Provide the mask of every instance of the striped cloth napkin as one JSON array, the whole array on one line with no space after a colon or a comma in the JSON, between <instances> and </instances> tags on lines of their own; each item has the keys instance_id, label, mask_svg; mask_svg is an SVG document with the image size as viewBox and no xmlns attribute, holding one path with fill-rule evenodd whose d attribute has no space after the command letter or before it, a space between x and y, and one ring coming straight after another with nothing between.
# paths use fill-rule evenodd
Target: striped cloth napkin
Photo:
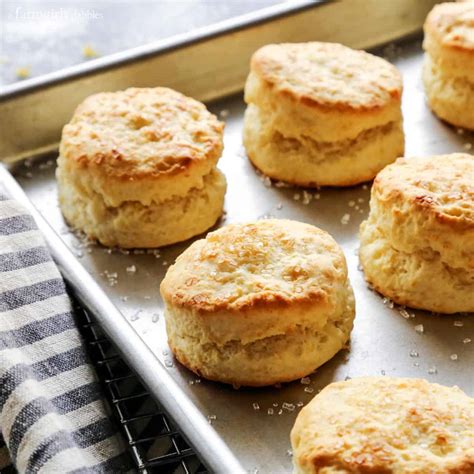
<instances>
[{"instance_id":1,"label":"striped cloth napkin","mask_svg":"<svg viewBox=\"0 0 474 474\"><path fill-rule=\"evenodd\" d=\"M70 300L66 293L64 283L32 218L17 202L7 198L0 192L0 472L88 473L129 472L128 460L116 430L107 415L95 373L88 362L85 350L75 323Z\"/></svg>"}]
</instances>

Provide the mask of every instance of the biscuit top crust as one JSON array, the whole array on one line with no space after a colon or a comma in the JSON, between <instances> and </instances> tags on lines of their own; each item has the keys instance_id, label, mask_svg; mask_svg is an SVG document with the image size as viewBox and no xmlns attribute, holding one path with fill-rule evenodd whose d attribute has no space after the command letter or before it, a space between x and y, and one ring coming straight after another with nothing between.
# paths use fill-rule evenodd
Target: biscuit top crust
<instances>
[{"instance_id":1,"label":"biscuit top crust","mask_svg":"<svg viewBox=\"0 0 474 474\"><path fill-rule=\"evenodd\" d=\"M423 213L427 217L434 216L439 222L465 229L474 229L474 155L459 153L454 153L449 155L403 158L399 158L392 164L383 169L376 177L372 189L372 195L381 201L394 201L401 202Z\"/></svg>"},{"instance_id":2,"label":"biscuit top crust","mask_svg":"<svg viewBox=\"0 0 474 474\"><path fill-rule=\"evenodd\" d=\"M322 308L332 308L347 282L347 269L344 256L339 246L328 233L308 224L287 220L268 219L253 223L229 225L207 235L207 237L192 244L169 269L161 285L161 292L167 303L203 312L226 311L240 311L262 305L266 308L302 303L320 304Z\"/></svg>"},{"instance_id":3,"label":"biscuit top crust","mask_svg":"<svg viewBox=\"0 0 474 474\"><path fill-rule=\"evenodd\" d=\"M397 69L385 60L363 51L357 51L336 43L308 42L310 43L290 43L266 45L255 52L251 61L251 69L274 90L308 106L360 111L378 109L400 99L402 91L402 79Z\"/></svg>"},{"instance_id":4,"label":"biscuit top crust","mask_svg":"<svg viewBox=\"0 0 474 474\"><path fill-rule=\"evenodd\" d=\"M222 136L224 125L199 102L171 89L159 87L157 88L130 88L124 91L99 93L91 96L78 106L70 122L63 129L60 152L64 159L75 162L77 166L94 168L107 176L129 180L185 172L196 164L202 169L205 162L210 162L208 166L204 166L204 173L217 163L223 149Z\"/></svg>"},{"instance_id":5,"label":"biscuit top crust","mask_svg":"<svg viewBox=\"0 0 474 474\"><path fill-rule=\"evenodd\" d=\"M456 3L444 3L436 5L428 15L424 26L425 34L430 34L444 47L468 51L474 53L474 2L471 1Z\"/></svg>"},{"instance_id":6,"label":"biscuit top crust","mask_svg":"<svg viewBox=\"0 0 474 474\"><path fill-rule=\"evenodd\" d=\"M313 473L325 472L370 473L404 473L408 474L429 473L453 473L465 474L474 472L474 400L465 394L457 387L452 388L430 383L422 379L410 379L383 377L364 377L331 384L321 391L299 414L291 434L294 460L302 468L296 472Z\"/></svg>"}]
</instances>

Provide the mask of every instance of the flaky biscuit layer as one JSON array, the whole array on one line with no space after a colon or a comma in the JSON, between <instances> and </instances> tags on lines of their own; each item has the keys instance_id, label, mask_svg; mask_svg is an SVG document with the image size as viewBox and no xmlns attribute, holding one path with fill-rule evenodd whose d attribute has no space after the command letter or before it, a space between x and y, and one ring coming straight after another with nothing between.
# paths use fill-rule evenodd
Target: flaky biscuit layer
<instances>
[{"instance_id":1,"label":"flaky biscuit layer","mask_svg":"<svg viewBox=\"0 0 474 474\"><path fill-rule=\"evenodd\" d=\"M401 158L378 174L371 191L370 212L368 219L362 223L360 231L361 244L359 254L366 278L378 291L401 304L437 312L450 313L474 310L474 156L466 154L457 153L449 155Z\"/></svg>"},{"instance_id":2,"label":"flaky biscuit layer","mask_svg":"<svg viewBox=\"0 0 474 474\"><path fill-rule=\"evenodd\" d=\"M384 377L363 377L329 384L300 412L291 433L295 474L339 474L352 473L365 474L380 473L403 474L468 474L474 471L474 401L458 388L429 383L425 380Z\"/></svg>"},{"instance_id":3,"label":"flaky biscuit layer","mask_svg":"<svg viewBox=\"0 0 474 474\"><path fill-rule=\"evenodd\" d=\"M293 380L311 372L341 349L348 339L354 316L354 300L348 279L345 258L340 248L328 234L313 226L294 221L269 219L246 224L232 224L209 234L206 238L192 244L168 270L160 288L165 304L165 314L170 347L181 362L192 370L208 378L234 384L258 386Z\"/></svg>"}]
</instances>

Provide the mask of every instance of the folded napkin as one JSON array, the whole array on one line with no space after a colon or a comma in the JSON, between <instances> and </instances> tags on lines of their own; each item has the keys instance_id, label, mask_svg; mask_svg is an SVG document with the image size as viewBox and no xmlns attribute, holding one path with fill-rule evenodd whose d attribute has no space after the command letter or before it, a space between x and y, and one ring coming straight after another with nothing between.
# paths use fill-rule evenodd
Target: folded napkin
<instances>
[{"instance_id":1,"label":"folded napkin","mask_svg":"<svg viewBox=\"0 0 474 474\"><path fill-rule=\"evenodd\" d=\"M76 325L70 299L66 293L64 283L32 218L22 206L0 192L0 472L55 473L75 472L80 473L125 472L129 471L128 458L116 430L107 414L95 373L88 361L85 349Z\"/></svg>"}]
</instances>

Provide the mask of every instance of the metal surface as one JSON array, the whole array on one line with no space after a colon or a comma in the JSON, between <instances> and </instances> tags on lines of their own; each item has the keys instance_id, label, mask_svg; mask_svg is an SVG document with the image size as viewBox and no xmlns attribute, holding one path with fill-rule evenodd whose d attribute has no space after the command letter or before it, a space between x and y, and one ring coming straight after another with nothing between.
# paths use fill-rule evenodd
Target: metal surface
<instances>
[{"instance_id":1,"label":"metal surface","mask_svg":"<svg viewBox=\"0 0 474 474\"><path fill-rule=\"evenodd\" d=\"M56 149L62 127L69 119L74 109L84 98L92 93L129 87L168 86L200 100L212 100L241 90L248 72L249 57L259 46L274 42L319 40L341 42L354 48L369 48L419 30L425 17L436 0L394 0L390 1L370 0L342 0L322 3L318 1L296 0L271 7L147 45L98 59L60 71L10 85L0 90L0 117L9 127L0 127L0 160L12 161Z\"/></svg>"},{"instance_id":2,"label":"metal surface","mask_svg":"<svg viewBox=\"0 0 474 474\"><path fill-rule=\"evenodd\" d=\"M162 369L157 370L151 353L164 364L167 373L205 416L247 470L272 473L289 472L291 468L289 433L301 405L307 403L319 390L332 381L364 375L376 375L420 377L447 385L458 385L469 394L474 395L473 365L474 359L473 343L466 342L473 337L474 321L471 315L441 316L393 307L379 295L368 288L358 267L357 250L357 230L368 211L369 186L365 185L344 189L306 190L281 187L258 175L245 157L241 144L241 122L244 105L240 96L210 104L211 109L226 119L225 150L219 167L227 174L226 219L218 225L270 217L290 218L314 224L330 232L344 249L356 297L357 313L349 350L344 350L312 375L308 384L298 381L279 388L253 389L236 389L199 379L174 361L168 349L159 293L159 284L168 267L190 242L166 248L157 253L111 251L95 245L85 245L83 240L69 233L57 206L52 158L17 166L14 171L21 185L34 204L45 216L129 321L139 337L125 341L124 333L126 329L119 316L107 303L99 301L102 318L98 321L126 346L121 348L137 367L144 366L139 375L151 386L155 384L166 385ZM461 133L437 120L429 111L425 103L420 77L422 55L420 41L414 40L399 46L389 46L382 51L402 70L405 86L403 104L405 123L407 156L471 150L474 142L473 134ZM66 272L78 272L80 279L86 276L75 266ZM185 398L181 397L175 404L181 404ZM183 429L189 421L181 420ZM183 406L183 416L188 408Z\"/></svg>"},{"instance_id":3,"label":"metal surface","mask_svg":"<svg viewBox=\"0 0 474 474\"><path fill-rule=\"evenodd\" d=\"M205 0L122 0L118 1L102 0L2 0L0 4L0 55L2 66L0 70L0 86L19 81L15 70L21 66L28 66L35 77L87 61L83 49L87 44L102 57L155 41L208 26L230 18L234 18L282 2L282 0L237 0L227 1Z\"/></svg>"},{"instance_id":4,"label":"metal surface","mask_svg":"<svg viewBox=\"0 0 474 474\"><path fill-rule=\"evenodd\" d=\"M193 451L182 437L178 429L173 425L164 411L123 360L116 349L103 332L101 328L80 305L76 305L75 310L80 332L84 339L92 362L95 368L105 394L125 441L128 445L135 466L140 474L205 474L207 471Z\"/></svg>"}]
</instances>

